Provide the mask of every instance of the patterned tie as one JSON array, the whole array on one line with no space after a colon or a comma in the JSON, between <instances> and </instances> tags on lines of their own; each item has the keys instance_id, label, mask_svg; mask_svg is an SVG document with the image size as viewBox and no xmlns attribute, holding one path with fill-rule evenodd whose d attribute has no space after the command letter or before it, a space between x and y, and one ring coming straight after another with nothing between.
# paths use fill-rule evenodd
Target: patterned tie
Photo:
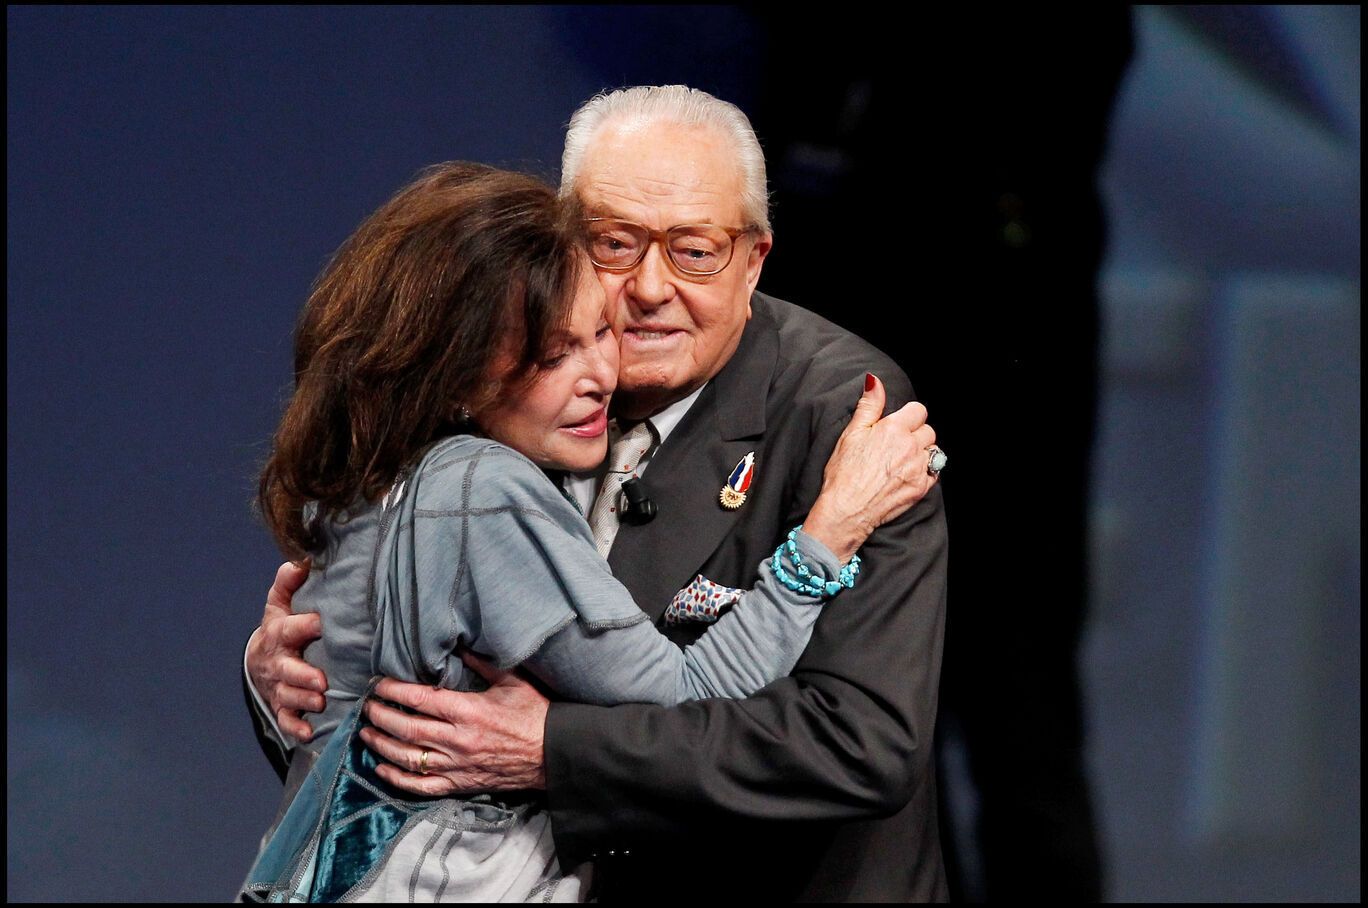
<instances>
[{"instance_id":1,"label":"patterned tie","mask_svg":"<svg viewBox=\"0 0 1368 908\"><path fill-rule=\"evenodd\" d=\"M619 510L621 489L624 483L632 478L640 461L655 443L654 431L649 420L643 420L623 434L615 420L610 427L610 451L608 457L608 470L602 482L589 517L590 528L599 553L606 559L621 524Z\"/></svg>"}]
</instances>

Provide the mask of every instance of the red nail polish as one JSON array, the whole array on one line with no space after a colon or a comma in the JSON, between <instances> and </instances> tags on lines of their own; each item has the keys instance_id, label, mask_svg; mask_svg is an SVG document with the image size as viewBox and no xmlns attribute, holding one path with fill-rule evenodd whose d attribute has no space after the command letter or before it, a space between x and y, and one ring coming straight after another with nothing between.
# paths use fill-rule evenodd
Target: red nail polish
<instances>
[{"instance_id":1,"label":"red nail polish","mask_svg":"<svg viewBox=\"0 0 1368 908\"><path fill-rule=\"evenodd\" d=\"M864 389L867 393L875 388L875 376L871 373L866 373Z\"/></svg>"}]
</instances>

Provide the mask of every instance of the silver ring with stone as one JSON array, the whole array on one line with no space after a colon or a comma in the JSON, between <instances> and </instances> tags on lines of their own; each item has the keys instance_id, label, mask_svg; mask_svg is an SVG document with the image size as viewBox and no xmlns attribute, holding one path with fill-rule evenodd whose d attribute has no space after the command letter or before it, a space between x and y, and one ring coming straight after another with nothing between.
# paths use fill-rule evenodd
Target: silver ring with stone
<instances>
[{"instance_id":1,"label":"silver ring with stone","mask_svg":"<svg viewBox=\"0 0 1368 908\"><path fill-rule=\"evenodd\" d=\"M932 445L926 449L929 455L928 459L927 472L930 476L935 477L943 470L948 463L948 457L942 449L936 445Z\"/></svg>"}]
</instances>

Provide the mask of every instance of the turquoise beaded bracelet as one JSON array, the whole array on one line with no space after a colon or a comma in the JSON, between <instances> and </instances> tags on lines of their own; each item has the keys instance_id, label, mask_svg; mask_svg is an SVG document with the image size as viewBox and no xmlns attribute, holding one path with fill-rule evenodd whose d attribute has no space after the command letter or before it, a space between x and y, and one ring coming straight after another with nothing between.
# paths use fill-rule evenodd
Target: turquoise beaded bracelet
<instances>
[{"instance_id":1,"label":"turquoise beaded bracelet","mask_svg":"<svg viewBox=\"0 0 1368 908\"><path fill-rule=\"evenodd\" d=\"M842 588L849 589L853 587L860 570L861 561L858 555L853 555L848 563L841 568L836 580L824 581L819 578L814 579L812 573L803 560L796 541L796 534L803 528L801 524L789 532L785 541L777 547L771 561L771 567L776 578L789 589L817 598L827 598L835 596ZM792 563L797 577L791 576L783 567L782 562L785 554Z\"/></svg>"}]
</instances>

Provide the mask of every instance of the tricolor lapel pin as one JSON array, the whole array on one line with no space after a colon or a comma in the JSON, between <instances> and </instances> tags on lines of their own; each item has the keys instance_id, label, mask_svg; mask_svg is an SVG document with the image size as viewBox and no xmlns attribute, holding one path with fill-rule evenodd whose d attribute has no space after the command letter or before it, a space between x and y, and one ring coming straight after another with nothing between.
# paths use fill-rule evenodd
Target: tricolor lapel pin
<instances>
[{"instance_id":1,"label":"tricolor lapel pin","mask_svg":"<svg viewBox=\"0 0 1368 908\"><path fill-rule=\"evenodd\" d=\"M750 452L744 456L731 473L720 493L720 502L722 506L730 510L738 509L746 499L746 494L751 484L754 473L755 452Z\"/></svg>"}]
</instances>

